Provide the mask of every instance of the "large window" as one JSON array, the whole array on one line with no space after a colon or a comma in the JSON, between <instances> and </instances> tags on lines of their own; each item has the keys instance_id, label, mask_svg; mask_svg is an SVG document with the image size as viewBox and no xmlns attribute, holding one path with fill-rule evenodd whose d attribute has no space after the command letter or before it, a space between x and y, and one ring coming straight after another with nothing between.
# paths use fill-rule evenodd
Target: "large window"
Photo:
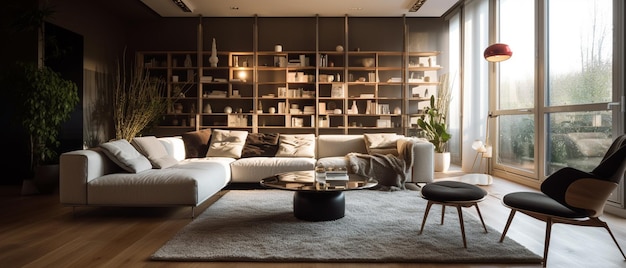
<instances>
[{"instance_id":1,"label":"large window","mask_svg":"<svg viewBox=\"0 0 626 268\"><path fill-rule=\"evenodd\" d=\"M615 109L610 103L618 100L613 77L614 68L613 29L613 5L615 0L497 0L498 19L498 40L511 46L514 56L508 61L498 63L496 89L492 96L496 96L497 142L495 168L539 180L559 169L568 166L588 170L598 164L611 142L616 129Z\"/></svg>"},{"instance_id":2,"label":"large window","mask_svg":"<svg viewBox=\"0 0 626 268\"><path fill-rule=\"evenodd\" d=\"M536 56L535 13L535 0L499 0L499 41L507 44L513 49L513 58L498 64L499 72L499 89L497 93L497 117L498 141L496 163L515 168L519 172L532 174L535 170L534 160L535 156L535 131L536 125L535 118L532 113L535 103L536 67Z\"/></svg>"},{"instance_id":3,"label":"large window","mask_svg":"<svg viewBox=\"0 0 626 268\"><path fill-rule=\"evenodd\" d=\"M546 112L546 139L547 147L545 176L563 167L571 166L585 170L590 170L599 163L612 141L613 127L612 113L607 110L607 103L612 101L613 95L612 77L613 47L613 31L612 0L549 0L547 9L548 39L547 63Z\"/></svg>"}]
</instances>

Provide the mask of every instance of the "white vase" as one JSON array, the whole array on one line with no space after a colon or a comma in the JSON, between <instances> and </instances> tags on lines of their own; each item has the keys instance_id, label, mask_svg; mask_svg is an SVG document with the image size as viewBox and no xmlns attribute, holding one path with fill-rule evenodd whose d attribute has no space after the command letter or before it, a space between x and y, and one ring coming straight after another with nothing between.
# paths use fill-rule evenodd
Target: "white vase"
<instances>
[{"instance_id":1,"label":"white vase","mask_svg":"<svg viewBox=\"0 0 626 268\"><path fill-rule=\"evenodd\" d=\"M215 38L213 38L212 43L212 53L209 59L209 61L211 65L211 67L217 67L219 60L217 55L216 44Z\"/></svg>"},{"instance_id":2,"label":"white vase","mask_svg":"<svg viewBox=\"0 0 626 268\"><path fill-rule=\"evenodd\" d=\"M435 153L434 156L434 171L437 172L447 172L450 166L450 154L449 152L445 152L443 153Z\"/></svg>"},{"instance_id":3,"label":"white vase","mask_svg":"<svg viewBox=\"0 0 626 268\"><path fill-rule=\"evenodd\" d=\"M353 100L351 110L351 114L358 114L359 112L357 105L355 100Z\"/></svg>"}]
</instances>

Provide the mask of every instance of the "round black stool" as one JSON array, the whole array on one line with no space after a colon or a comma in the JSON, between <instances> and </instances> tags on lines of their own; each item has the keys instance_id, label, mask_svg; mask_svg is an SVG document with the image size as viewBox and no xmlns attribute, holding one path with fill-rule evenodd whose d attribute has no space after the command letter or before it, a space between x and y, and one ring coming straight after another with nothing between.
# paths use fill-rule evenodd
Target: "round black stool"
<instances>
[{"instance_id":1,"label":"round black stool","mask_svg":"<svg viewBox=\"0 0 626 268\"><path fill-rule=\"evenodd\" d=\"M428 201L421 227L419 234L421 234L424 228L425 223L430 209L433 204L442 204L442 209L441 224L444 224L445 206L453 206L457 208L460 224L464 247L467 247L466 242L463 218L461 208L475 206L485 231L488 232L478 206L477 203L485 199L487 192L478 186L462 182L454 181L440 181L427 184L421 188L421 196Z\"/></svg>"}]
</instances>

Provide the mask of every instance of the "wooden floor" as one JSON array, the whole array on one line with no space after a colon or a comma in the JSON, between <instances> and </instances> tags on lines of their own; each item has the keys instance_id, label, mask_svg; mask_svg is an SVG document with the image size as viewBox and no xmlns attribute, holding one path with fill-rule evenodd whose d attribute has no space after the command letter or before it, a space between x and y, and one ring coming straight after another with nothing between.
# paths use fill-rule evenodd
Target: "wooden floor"
<instances>
[{"instance_id":1,"label":"wooden floor","mask_svg":"<svg viewBox=\"0 0 626 268\"><path fill-rule=\"evenodd\" d=\"M414 267L541 267L539 265L483 264L414 264L392 263L387 264L361 263L263 263L158 262L149 260L149 256L159 248L178 231L192 221L189 208L78 208L74 213L72 208L60 206L58 194L21 196L19 186L0 186L0 267L264 267L387 267L391 268ZM626 267L626 263L606 231L600 228L554 225L547 267L603 267ZM500 197L509 192L532 189L504 180L496 178L491 186L483 186L489 193L488 198L479 204L486 223L501 232L510 211L500 204ZM541 222L518 213L507 235L537 254L542 255L545 225ZM602 218L607 221L622 247L626 250L626 219L606 214ZM198 215L220 196L219 194L195 210ZM449 178L457 173L437 174L438 180ZM476 216L474 208L463 210ZM445 224L457 224L457 221L447 220Z\"/></svg>"}]
</instances>

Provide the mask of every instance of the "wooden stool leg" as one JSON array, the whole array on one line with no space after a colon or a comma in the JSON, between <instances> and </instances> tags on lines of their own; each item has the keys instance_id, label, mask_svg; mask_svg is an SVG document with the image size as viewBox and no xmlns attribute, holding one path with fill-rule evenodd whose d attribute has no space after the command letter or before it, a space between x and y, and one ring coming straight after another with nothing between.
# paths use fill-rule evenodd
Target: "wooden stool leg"
<instances>
[{"instance_id":1,"label":"wooden stool leg","mask_svg":"<svg viewBox=\"0 0 626 268\"><path fill-rule=\"evenodd\" d=\"M475 206L480 219L482 224L486 234L487 233L488 233L487 229L482 216L477 203L472 204Z\"/></svg>"},{"instance_id":2,"label":"wooden stool leg","mask_svg":"<svg viewBox=\"0 0 626 268\"><path fill-rule=\"evenodd\" d=\"M445 224L444 223L445 207L447 206L444 204L442 204L442 208L441 221L441 225Z\"/></svg>"},{"instance_id":3,"label":"wooden stool leg","mask_svg":"<svg viewBox=\"0 0 626 268\"><path fill-rule=\"evenodd\" d=\"M459 218L461 230L463 242L464 248L467 248L465 233L464 224L462 213L462 210L460 205L458 205L456 206Z\"/></svg>"},{"instance_id":4,"label":"wooden stool leg","mask_svg":"<svg viewBox=\"0 0 626 268\"><path fill-rule=\"evenodd\" d=\"M429 213L429 211L432 205L432 202L428 201L426 209L424 215L422 223L419 234L421 235L424 228L427 217Z\"/></svg>"}]
</instances>

